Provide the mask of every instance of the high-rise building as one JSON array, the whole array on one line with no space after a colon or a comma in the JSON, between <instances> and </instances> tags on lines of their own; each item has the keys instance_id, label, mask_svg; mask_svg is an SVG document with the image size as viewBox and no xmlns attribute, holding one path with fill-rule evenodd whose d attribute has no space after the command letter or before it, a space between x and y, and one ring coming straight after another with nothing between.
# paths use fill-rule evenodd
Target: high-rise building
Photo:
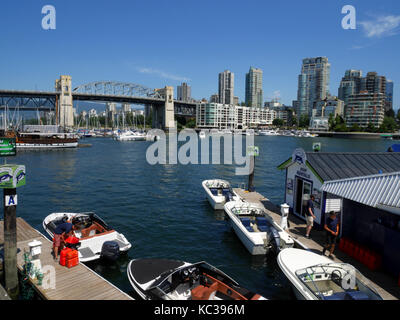
<instances>
[{"instance_id":1,"label":"high-rise building","mask_svg":"<svg viewBox=\"0 0 400 320\"><path fill-rule=\"evenodd\" d=\"M239 105L239 97L235 96L234 96L233 100L233 104L237 106Z\"/></svg>"},{"instance_id":2,"label":"high-rise building","mask_svg":"<svg viewBox=\"0 0 400 320\"><path fill-rule=\"evenodd\" d=\"M184 83L177 87L177 100L184 101L191 101L191 88L188 84L184 82Z\"/></svg>"},{"instance_id":3,"label":"high-rise building","mask_svg":"<svg viewBox=\"0 0 400 320\"><path fill-rule=\"evenodd\" d=\"M247 106L252 107L256 107L261 108L263 105L263 88L262 90L263 82L263 72L261 69L250 67L250 71L246 74L245 93L245 101Z\"/></svg>"},{"instance_id":4,"label":"high-rise building","mask_svg":"<svg viewBox=\"0 0 400 320\"><path fill-rule=\"evenodd\" d=\"M296 108L297 117L299 118L303 115L307 115L311 117L315 102L325 99L329 93L330 65L327 57L317 57L313 58L307 58L303 59L301 73L298 78L298 92L297 101L293 101Z\"/></svg>"},{"instance_id":5,"label":"high-rise building","mask_svg":"<svg viewBox=\"0 0 400 320\"><path fill-rule=\"evenodd\" d=\"M370 124L378 128L382 123L384 118L385 110L386 95L382 93L374 93L366 91L361 91L360 93L352 95L349 98L345 113L345 117L346 125L350 127L355 124L361 127L366 127Z\"/></svg>"},{"instance_id":6,"label":"high-rise building","mask_svg":"<svg viewBox=\"0 0 400 320\"><path fill-rule=\"evenodd\" d=\"M219 99L219 103L224 104L233 104L234 102L233 97L234 99L234 73L230 72L229 70L225 70L224 72L219 73L219 88L218 93Z\"/></svg>"},{"instance_id":7,"label":"high-rise building","mask_svg":"<svg viewBox=\"0 0 400 320\"><path fill-rule=\"evenodd\" d=\"M219 103L219 95L217 94L213 94L212 96L211 94L210 101L208 102L215 103Z\"/></svg>"},{"instance_id":8,"label":"high-rise building","mask_svg":"<svg viewBox=\"0 0 400 320\"><path fill-rule=\"evenodd\" d=\"M381 93L386 95L386 77L384 76L380 76L375 72L368 72L366 76L367 77L362 78L360 91L367 91L370 93Z\"/></svg>"},{"instance_id":9,"label":"high-rise building","mask_svg":"<svg viewBox=\"0 0 400 320\"><path fill-rule=\"evenodd\" d=\"M393 81L391 80L387 80L386 85L386 110L394 109L393 108Z\"/></svg>"},{"instance_id":10,"label":"high-rise building","mask_svg":"<svg viewBox=\"0 0 400 320\"><path fill-rule=\"evenodd\" d=\"M361 88L362 71L360 70L346 70L345 75L342 79L340 83L340 86L338 90L338 98L343 101L345 105L348 103L349 96L360 92Z\"/></svg>"}]
</instances>

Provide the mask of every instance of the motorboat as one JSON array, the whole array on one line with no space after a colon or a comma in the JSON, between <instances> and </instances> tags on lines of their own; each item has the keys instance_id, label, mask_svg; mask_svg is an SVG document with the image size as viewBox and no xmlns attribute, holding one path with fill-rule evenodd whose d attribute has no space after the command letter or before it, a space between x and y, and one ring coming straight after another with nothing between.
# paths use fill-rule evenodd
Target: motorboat
<instances>
[{"instance_id":1,"label":"motorboat","mask_svg":"<svg viewBox=\"0 0 400 320\"><path fill-rule=\"evenodd\" d=\"M349 264L345 263L337 263L325 256L301 249L290 248L284 250L279 253L277 260L279 267L291 283L297 298L301 300L383 300L382 298L368 281L356 268Z\"/></svg>"},{"instance_id":2,"label":"motorboat","mask_svg":"<svg viewBox=\"0 0 400 320\"><path fill-rule=\"evenodd\" d=\"M102 257L110 257L110 252L106 252L112 243L114 248L119 248L112 253L113 259L118 257L120 253L126 253L131 247L131 243L127 240L123 234L119 233L108 225L99 217L94 213L90 212L88 213L52 213L45 218L43 222L43 228L52 239L54 236L54 232L57 226L67 221L71 222L76 228L74 231L75 236L79 239L81 245L79 249L79 260L82 262L87 262L96 260Z\"/></svg>"},{"instance_id":3,"label":"motorboat","mask_svg":"<svg viewBox=\"0 0 400 320\"><path fill-rule=\"evenodd\" d=\"M127 269L128 278L133 288L142 299L149 300L268 300L260 295L252 292L240 286L237 282L221 271L206 262L190 263L181 261L164 259L136 259L129 262Z\"/></svg>"},{"instance_id":4,"label":"motorboat","mask_svg":"<svg viewBox=\"0 0 400 320\"><path fill-rule=\"evenodd\" d=\"M207 198L210 204L214 210L223 210L225 203L230 201L239 200L239 198L234 192L231 187L229 182L225 180L219 179L214 179L210 180L205 180L201 183L206 193Z\"/></svg>"},{"instance_id":5,"label":"motorboat","mask_svg":"<svg viewBox=\"0 0 400 320\"><path fill-rule=\"evenodd\" d=\"M115 136L115 139L119 141L145 141L146 139L146 133L137 132L137 131L126 130L121 132Z\"/></svg>"},{"instance_id":6,"label":"motorboat","mask_svg":"<svg viewBox=\"0 0 400 320\"><path fill-rule=\"evenodd\" d=\"M225 204L224 209L234 231L238 237L242 242L251 255L264 255L270 253L277 253L281 250L295 246L294 245L294 241L291 236L278 225L270 216L266 214L264 209L261 205L240 201L233 201Z\"/></svg>"},{"instance_id":7,"label":"motorboat","mask_svg":"<svg viewBox=\"0 0 400 320\"><path fill-rule=\"evenodd\" d=\"M199 138L202 139L206 138L206 132L202 130L199 132Z\"/></svg>"},{"instance_id":8,"label":"motorboat","mask_svg":"<svg viewBox=\"0 0 400 320\"><path fill-rule=\"evenodd\" d=\"M278 135L277 131L275 130L260 130L259 133L259 135L264 136L274 136Z\"/></svg>"}]
</instances>

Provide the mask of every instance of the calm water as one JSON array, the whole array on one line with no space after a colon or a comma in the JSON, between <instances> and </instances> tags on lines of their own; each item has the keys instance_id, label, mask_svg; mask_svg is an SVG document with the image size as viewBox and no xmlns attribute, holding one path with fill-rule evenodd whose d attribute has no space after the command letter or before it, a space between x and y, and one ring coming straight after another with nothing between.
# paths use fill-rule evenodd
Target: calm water
<instances>
[{"instance_id":1,"label":"calm water","mask_svg":"<svg viewBox=\"0 0 400 320\"><path fill-rule=\"evenodd\" d=\"M286 280L273 259L251 257L240 241L223 219L223 213L214 213L206 200L201 184L204 179L221 178L231 181L234 188L248 178L234 175L235 165L148 165L145 155L150 142L119 142L106 138L92 138L81 141L93 145L89 148L78 148L74 150L44 151L24 151L8 161L26 165L27 185L19 189L17 214L43 233L42 221L50 212L63 211L94 211L114 228L124 234L133 244L132 250L115 265L92 264L92 268L121 289L133 295L126 273L126 268L130 258L157 257L176 259L192 262L204 260L221 269L244 286L271 299L293 299L292 295ZM380 140L350 140L327 138L306 138L257 136L254 143L260 147L260 155L256 160L255 189L278 205L283 202L285 173L275 168L288 158L297 146L311 152L313 142L322 142L322 151L339 151L376 152L385 151L394 141Z\"/></svg>"}]
</instances>

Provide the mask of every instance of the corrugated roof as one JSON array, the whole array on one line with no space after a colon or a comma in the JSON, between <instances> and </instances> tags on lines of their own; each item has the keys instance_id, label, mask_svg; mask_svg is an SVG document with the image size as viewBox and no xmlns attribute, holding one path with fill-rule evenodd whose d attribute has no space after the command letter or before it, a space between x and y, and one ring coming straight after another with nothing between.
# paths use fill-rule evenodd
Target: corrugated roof
<instances>
[{"instance_id":1,"label":"corrugated roof","mask_svg":"<svg viewBox=\"0 0 400 320\"><path fill-rule=\"evenodd\" d=\"M338 180L325 182L321 189L322 190L334 195L348 199L374 207L381 205L394 208L400 208L400 172L393 172L395 173L372 175L363 177Z\"/></svg>"},{"instance_id":2,"label":"corrugated roof","mask_svg":"<svg viewBox=\"0 0 400 320\"><path fill-rule=\"evenodd\" d=\"M307 160L310 165L324 181L338 180L356 177L368 176L383 173L387 173L400 172L400 153L387 152L377 153L332 153L306 152Z\"/></svg>"}]
</instances>

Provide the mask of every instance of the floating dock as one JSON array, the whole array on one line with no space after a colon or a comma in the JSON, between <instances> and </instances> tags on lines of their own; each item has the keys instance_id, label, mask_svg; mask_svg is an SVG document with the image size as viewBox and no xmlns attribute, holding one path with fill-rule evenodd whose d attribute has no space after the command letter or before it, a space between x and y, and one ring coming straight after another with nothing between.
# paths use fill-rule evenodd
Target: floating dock
<instances>
[{"instance_id":1,"label":"floating dock","mask_svg":"<svg viewBox=\"0 0 400 320\"><path fill-rule=\"evenodd\" d=\"M348 255L340 251L337 245L334 254L334 261L336 262L349 263L359 270L371 283L385 300L396 300L400 299L400 288L397 284L396 280L381 271L370 271L367 267ZM289 215L289 233L293 238L295 242L295 246L301 248L317 253L321 254L325 240L325 232L313 229L310 234L311 238L309 239L305 238L306 222L293 215ZM276 223L280 224L281 219L280 208L272 203L266 198L257 192L248 192L239 188L233 188L233 191L243 200L250 203L255 203L263 206L266 213L271 216Z\"/></svg>"},{"instance_id":2,"label":"floating dock","mask_svg":"<svg viewBox=\"0 0 400 320\"><path fill-rule=\"evenodd\" d=\"M26 221L21 218L17 218L17 265L20 272L23 272L24 260L23 253L29 251L28 243L34 240L42 241L42 252L40 257L42 269L46 266L53 267L55 272L54 282L47 281L45 272L42 285L38 285L36 280L29 280L38 294L45 300L134 300L134 299L103 278L88 267L82 263L70 269L61 265L53 259L52 252L52 242L39 232L29 225ZM0 246L4 241L4 236L3 221L0 221Z\"/></svg>"}]
</instances>

